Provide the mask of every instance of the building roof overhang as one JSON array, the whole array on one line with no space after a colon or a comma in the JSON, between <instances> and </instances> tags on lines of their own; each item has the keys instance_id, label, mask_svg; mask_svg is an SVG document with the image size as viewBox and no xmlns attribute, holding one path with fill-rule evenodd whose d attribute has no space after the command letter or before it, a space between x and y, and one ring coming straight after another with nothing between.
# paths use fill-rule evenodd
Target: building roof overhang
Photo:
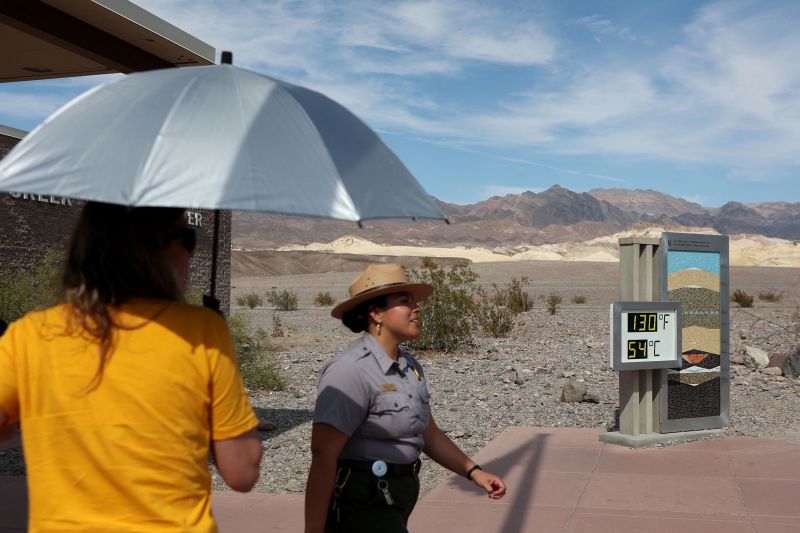
<instances>
[{"instance_id":1,"label":"building roof overhang","mask_svg":"<svg viewBox=\"0 0 800 533\"><path fill-rule=\"evenodd\" d=\"M118 72L128 73L159 68L214 64L215 55L214 48L127 0L1 0L0 8L0 82L8 82L103 74Z\"/></svg>"}]
</instances>

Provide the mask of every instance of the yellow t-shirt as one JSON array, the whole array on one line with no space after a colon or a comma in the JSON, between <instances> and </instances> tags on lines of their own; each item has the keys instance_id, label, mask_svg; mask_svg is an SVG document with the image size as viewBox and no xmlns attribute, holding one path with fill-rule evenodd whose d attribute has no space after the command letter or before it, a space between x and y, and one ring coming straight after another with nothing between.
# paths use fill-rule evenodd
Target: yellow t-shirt
<instances>
[{"instance_id":1,"label":"yellow t-shirt","mask_svg":"<svg viewBox=\"0 0 800 533\"><path fill-rule=\"evenodd\" d=\"M99 358L97 344L83 334L69 332L68 308L65 304L29 314L12 324L0 339L0 404L13 419L20 418L29 489L29 531L171 531L212 532L217 530L210 508L210 476L207 465L210 441L233 438L255 427L257 421L243 386L227 326L222 318L208 309L160 300L137 300L114 311L115 320L126 327L117 330L115 346L98 387L92 390L87 388L96 372Z\"/></svg>"}]
</instances>

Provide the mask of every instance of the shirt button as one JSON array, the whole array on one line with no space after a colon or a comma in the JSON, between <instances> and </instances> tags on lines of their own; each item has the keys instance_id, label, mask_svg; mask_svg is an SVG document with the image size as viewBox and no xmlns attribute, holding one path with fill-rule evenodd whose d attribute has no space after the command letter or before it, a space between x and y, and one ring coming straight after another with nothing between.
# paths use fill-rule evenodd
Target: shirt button
<instances>
[{"instance_id":1,"label":"shirt button","mask_svg":"<svg viewBox=\"0 0 800 533\"><path fill-rule=\"evenodd\" d=\"M410 399L413 398L412 394L408 394L408 396Z\"/></svg>"},{"instance_id":2,"label":"shirt button","mask_svg":"<svg viewBox=\"0 0 800 533\"><path fill-rule=\"evenodd\" d=\"M398 407L398 403L395 403L394 406L397 407Z\"/></svg>"}]
</instances>

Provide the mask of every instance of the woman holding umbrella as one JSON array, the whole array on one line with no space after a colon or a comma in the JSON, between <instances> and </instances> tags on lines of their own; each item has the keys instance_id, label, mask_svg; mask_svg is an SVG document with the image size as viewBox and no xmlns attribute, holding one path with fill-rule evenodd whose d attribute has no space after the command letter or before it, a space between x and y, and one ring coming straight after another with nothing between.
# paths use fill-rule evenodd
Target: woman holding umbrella
<instances>
[{"instance_id":1,"label":"woman holding umbrella","mask_svg":"<svg viewBox=\"0 0 800 533\"><path fill-rule=\"evenodd\" d=\"M354 332L365 332L361 338L326 364L320 378L311 439L312 459L306 494L306 532L406 532L407 521L418 497L421 452L446 468L469 479L495 499L503 497L507 488L499 476L485 471L467 456L439 429L430 413L430 398L422 366L399 345L420 335L419 303L433 293L432 285L409 283L400 264L369 265L350 285L350 298L335 307L331 314Z\"/></svg>"},{"instance_id":2,"label":"woman holding umbrella","mask_svg":"<svg viewBox=\"0 0 800 533\"><path fill-rule=\"evenodd\" d=\"M249 491L257 481L262 450L255 428L257 421L244 390L224 318L209 310L180 303L195 242L194 231L186 226L183 210L170 208L135 208L90 202L85 206L69 246L62 281L62 304L29 314L12 324L0 340L0 429L20 419L28 478L30 531L217 531L210 509L210 477L206 460L210 450L224 481L235 490Z\"/></svg>"}]
</instances>

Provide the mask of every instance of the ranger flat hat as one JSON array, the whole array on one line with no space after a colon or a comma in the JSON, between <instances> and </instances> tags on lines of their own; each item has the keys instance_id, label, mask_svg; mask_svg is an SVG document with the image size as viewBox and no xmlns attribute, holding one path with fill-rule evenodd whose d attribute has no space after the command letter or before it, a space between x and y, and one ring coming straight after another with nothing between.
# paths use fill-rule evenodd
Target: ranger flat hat
<instances>
[{"instance_id":1,"label":"ranger flat hat","mask_svg":"<svg viewBox=\"0 0 800 533\"><path fill-rule=\"evenodd\" d=\"M409 283L402 265L386 263L388 264L377 264L368 266L350 285L350 298L340 303L331 311L331 315L340 320L343 314L351 310L361 303L382 295L404 292L409 292L417 303L430 296L434 289L430 284Z\"/></svg>"}]
</instances>

